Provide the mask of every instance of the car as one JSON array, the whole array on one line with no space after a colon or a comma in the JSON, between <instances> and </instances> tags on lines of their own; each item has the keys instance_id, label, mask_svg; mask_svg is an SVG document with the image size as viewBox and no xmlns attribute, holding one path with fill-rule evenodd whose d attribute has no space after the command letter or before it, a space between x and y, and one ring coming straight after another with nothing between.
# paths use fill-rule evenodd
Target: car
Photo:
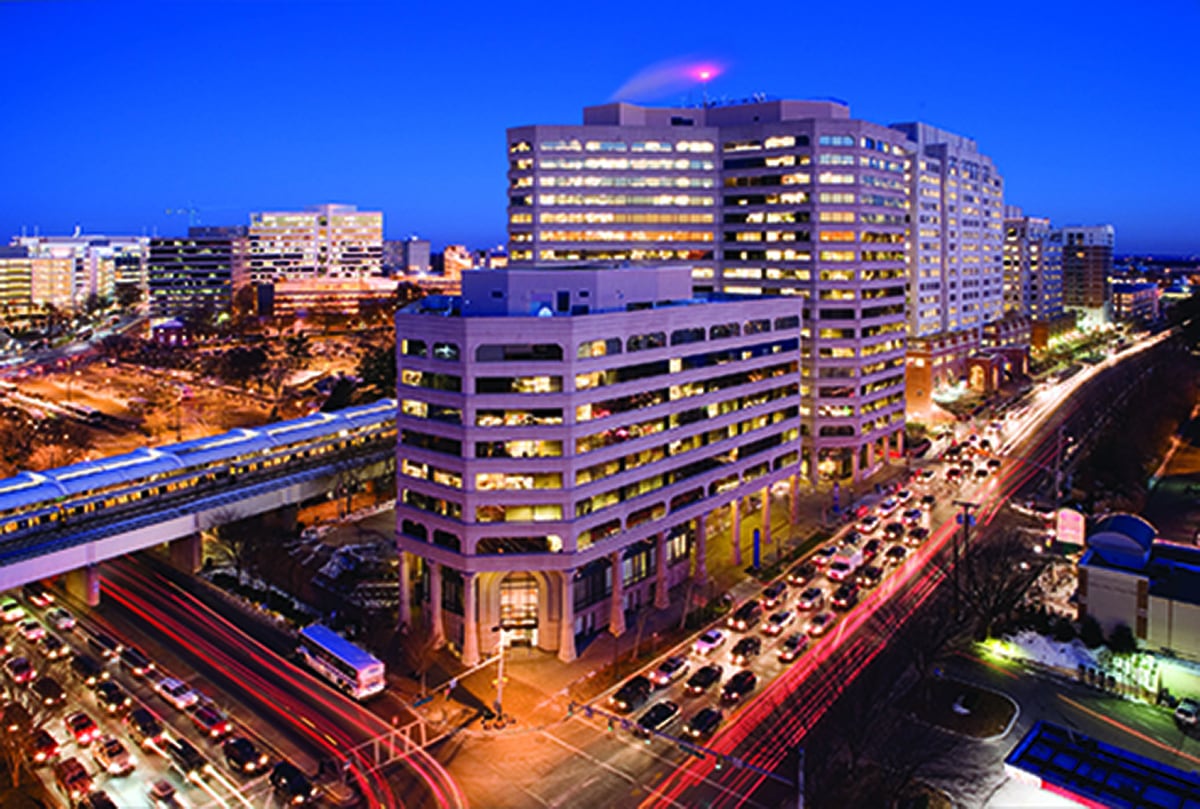
<instances>
[{"instance_id":1,"label":"car","mask_svg":"<svg viewBox=\"0 0 1200 809\"><path fill-rule=\"evenodd\" d=\"M843 581L850 577L853 573L854 569L849 563L842 560L839 560L832 563L827 570L827 577L832 581Z\"/></svg>"},{"instance_id":2,"label":"car","mask_svg":"<svg viewBox=\"0 0 1200 809\"><path fill-rule=\"evenodd\" d=\"M669 725L679 714L680 709L677 703L669 700L664 700L653 705L638 718L637 725L639 734L648 737L653 732L658 732Z\"/></svg>"},{"instance_id":3,"label":"car","mask_svg":"<svg viewBox=\"0 0 1200 809\"><path fill-rule=\"evenodd\" d=\"M608 700L614 709L620 712L627 713L645 702L652 690L652 684L647 677L639 675L630 679L616 692Z\"/></svg>"},{"instance_id":4,"label":"car","mask_svg":"<svg viewBox=\"0 0 1200 809\"><path fill-rule=\"evenodd\" d=\"M685 690L691 695L700 695L720 680L723 674L723 667L717 664L709 664L697 670L685 683Z\"/></svg>"},{"instance_id":5,"label":"car","mask_svg":"<svg viewBox=\"0 0 1200 809\"><path fill-rule=\"evenodd\" d=\"M758 655L761 650L761 641L758 637L748 636L741 639L735 645L731 651L731 656L734 663L738 665L742 665Z\"/></svg>"},{"instance_id":6,"label":"car","mask_svg":"<svg viewBox=\"0 0 1200 809\"><path fill-rule=\"evenodd\" d=\"M94 652L99 655L104 659L115 659L123 647L120 642L103 632L95 632L88 636L88 644Z\"/></svg>"},{"instance_id":7,"label":"car","mask_svg":"<svg viewBox=\"0 0 1200 809\"><path fill-rule=\"evenodd\" d=\"M699 711L685 723L682 729L684 734L694 739L700 739L709 738L723 720L723 712L719 709L711 707L705 707Z\"/></svg>"},{"instance_id":8,"label":"car","mask_svg":"<svg viewBox=\"0 0 1200 809\"><path fill-rule=\"evenodd\" d=\"M301 771L294 765L286 761L281 761L276 764L272 771L269 779L273 789L287 804L298 805L306 803L316 797L317 789Z\"/></svg>"},{"instance_id":9,"label":"car","mask_svg":"<svg viewBox=\"0 0 1200 809\"><path fill-rule=\"evenodd\" d=\"M129 694L118 684L110 680L97 684L95 691L97 701L109 715L119 715L132 707L133 701Z\"/></svg>"},{"instance_id":10,"label":"car","mask_svg":"<svg viewBox=\"0 0 1200 809\"><path fill-rule=\"evenodd\" d=\"M825 598L825 591L820 587L810 587L803 591L797 599L796 605L798 609L806 611L816 609L823 606Z\"/></svg>"},{"instance_id":11,"label":"car","mask_svg":"<svg viewBox=\"0 0 1200 809\"><path fill-rule=\"evenodd\" d=\"M232 736L227 738L222 746L222 752L230 769L243 774L251 774L261 771L267 766L269 759L268 755L257 748L251 740L243 736Z\"/></svg>"},{"instance_id":12,"label":"car","mask_svg":"<svg viewBox=\"0 0 1200 809\"><path fill-rule=\"evenodd\" d=\"M900 503L895 497L887 497L877 505L877 513L882 517L890 515L893 512L899 507Z\"/></svg>"},{"instance_id":13,"label":"car","mask_svg":"<svg viewBox=\"0 0 1200 809\"><path fill-rule=\"evenodd\" d=\"M781 610L770 615L762 631L765 634L773 636L781 634L782 630L795 621L795 613L789 610Z\"/></svg>"},{"instance_id":14,"label":"car","mask_svg":"<svg viewBox=\"0 0 1200 809\"><path fill-rule=\"evenodd\" d=\"M935 495L931 494L925 494L920 500L921 507L926 510L931 510L936 505L937 499Z\"/></svg>"},{"instance_id":15,"label":"car","mask_svg":"<svg viewBox=\"0 0 1200 809\"><path fill-rule=\"evenodd\" d=\"M933 479L937 475L934 469L926 467L920 470L917 474L918 481L927 482Z\"/></svg>"},{"instance_id":16,"label":"car","mask_svg":"<svg viewBox=\"0 0 1200 809\"><path fill-rule=\"evenodd\" d=\"M117 805L109 795L103 790L98 790L89 794L84 801L79 804L79 809L118 809Z\"/></svg>"},{"instance_id":17,"label":"car","mask_svg":"<svg viewBox=\"0 0 1200 809\"><path fill-rule=\"evenodd\" d=\"M847 582L838 587L834 592L831 599L834 609L844 610L848 610L858 603L858 590L857 586L851 583Z\"/></svg>"},{"instance_id":18,"label":"car","mask_svg":"<svg viewBox=\"0 0 1200 809\"><path fill-rule=\"evenodd\" d=\"M929 530L922 526L916 526L908 530L904 540L907 545L914 546L918 546L924 542L929 536Z\"/></svg>"},{"instance_id":19,"label":"car","mask_svg":"<svg viewBox=\"0 0 1200 809\"><path fill-rule=\"evenodd\" d=\"M86 746L100 736L100 731L95 722L86 713L80 711L69 714L63 721L68 731L80 746Z\"/></svg>"},{"instance_id":20,"label":"car","mask_svg":"<svg viewBox=\"0 0 1200 809\"><path fill-rule=\"evenodd\" d=\"M864 561L868 561L876 557L883 548L885 543L879 539L872 539L865 544L862 549L862 553Z\"/></svg>"},{"instance_id":21,"label":"car","mask_svg":"<svg viewBox=\"0 0 1200 809\"><path fill-rule=\"evenodd\" d=\"M794 661L807 648L809 641L809 637L803 633L793 633L783 640L779 648L778 657L780 661L785 663Z\"/></svg>"},{"instance_id":22,"label":"car","mask_svg":"<svg viewBox=\"0 0 1200 809\"><path fill-rule=\"evenodd\" d=\"M901 521L905 524L911 526L919 524L925 514L921 508L912 508L904 511L901 516Z\"/></svg>"},{"instance_id":23,"label":"car","mask_svg":"<svg viewBox=\"0 0 1200 809\"><path fill-rule=\"evenodd\" d=\"M186 779L193 780L201 778L208 768L204 758L196 748L187 740L183 738L174 738L166 741L164 745L168 758Z\"/></svg>"},{"instance_id":24,"label":"car","mask_svg":"<svg viewBox=\"0 0 1200 809\"><path fill-rule=\"evenodd\" d=\"M66 694L56 679L44 675L33 683L31 690L43 707L52 708L64 703L66 699Z\"/></svg>"},{"instance_id":25,"label":"car","mask_svg":"<svg viewBox=\"0 0 1200 809\"><path fill-rule=\"evenodd\" d=\"M13 648L10 639L4 634L0 633L0 658L6 657L13 652Z\"/></svg>"},{"instance_id":26,"label":"car","mask_svg":"<svg viewBox=\"0 0 1200 809\"><path fill-rule=\"evenodd\" d=\"M882 523L879 517L872 514L861 519L857 525L857 530L866 535L871 535L878 531Z\"/></svg>"},{"instance_id":27,"label":"car","mask_svg":"<svg viewBox=\"0 0 1200 809\"><path fill-rule=\"evenodd\" d=\"M811 563L818 568L824 568L837 554L839 546L835 543L831 543L817 550L810 559Z\"/></svg>"},{"instance_id":28,"label":"car","mask_svg":"<svg viewBox=\"0 0 1200 809\"><path fill-rule=\"evenodd\" d=\"M191 718L198 731L203 735L214 741L221 739L233 731L232 724L224 714L211 705L201 704L192 711Z\"/></svg>"},{"instance_id":29,"label":"car","mask_svg":"<svg viewBox=\"0 0 1200 809\"><path fill-rule=\"evenodd\" d=\"M130 754L116 737L111 735L106 735L99 738L92 751L93 757L98 765L111 776L122 776L132 772L135 766Z\"/></svg>"},{"instance_id":30,"label":"car","mask_svg":"<svg viewBox=\"0 0 1200 809\"><path fill-rule=\"evenodd\" d=\"M21 685L27 684L31 682L35 679L37 674L36 670L28 658L23 656L16 656L5 661L4 666L5 671L9 678L14 684Z\"/></svg>"},{"instance_id":31,"label":"car","mask_svg":"<svg viewBox=\"0 0 1200 809\"><path fill-rule=\"evenodd\" d=\"M1174 718L1179 725L1186 727L1195 727L1200 721L1200 702L1193 698L1183 698L1177 706L1174 713Z\"/></svg>"},{"instance_id":32,"label":"car","mask_svg":"<svg viewBox=\"0 0 1200 809\"><path fill-rule=\"evenodd\" d=\"M856 530L850 530L843 535L841 539L841 545L846 546L856 547L862 542L865 537L862 533Z\"/></svg>"},{"instance_id":33,"label":"car","mask_svg":"<svg viewBox=\"0 0 1200 809\"><path fill-rule=\"evenodd\" d=\"M761 603L756 599L751 599L740 606L728 619L728 625L735 630L744 631L751 629L760 621L763 611Z\"/></svg>"},{"instance_id":34,"label":"car","mask_svg":"<svg viewBox=\"0 0 1200 809\"><path fill-rule=\"evenodd\" d=\"M817 614L806 624L805 631L811 637L818 637L826 634L836 621L836 614L828 611Z\"/></svg>"},{"instance_id":35,"label":"car","mask_svg":"<svg viewBox=\"0 0 1200 809\"><path fill-rule=\"evenodd\" d=\"M749 669L744 669L734 674L725 684L722 689L721 698L723 702L737 702L753 691L757 683L757 675Z\"/></svg>"},{"instance_id":36,"label":"car","mask_svg":"<svg viewBox=\"0 0 1200 809\"><path fill-rule=\"evenodd\" d=\"M61 607L55 607L47 612L46 617L47 621L58 631L66 631L73 630L76 625L76 620L67 610Z\"/></svg>"},{"instance_id":37,"label":"car","mask_svg":"<svg viewBox=\"0 0 1200 809\"><path fill-rule=\"evenodd\" d=\"M56 763L54 768L55 780L59 789L72 805L84 799L92 790L93 781L77 758L71 757Z\"/></svg>"},{"instance_id":38,"label":"car","mask_svg":"<svg viewBox=\"0 0 1200 809\"><path fill-rule=\"evenodd\" d=\"M80 654L75 656L71 661L71 669L76 678L90 688L94 688L101 682L110 678L110 673L105 669L93 658L87 655Z\"/></svg>"},{"instance_id":39,"label":"car","mask_svg":"<svg viewBox=\"0 0 1200 809\"><path fill-rule=\"evenodd\" d=\"M991 450L991 441L986 438L981 438L978 443L978 448L982 451L986 452Z\"/></svg>"},{"instance_id":40,"label":"car","mask_svg":"<svg viewBox=\"0 0 1200 809\"><path fill-rule=\"evenodd\" d=\"M0 712L0 723L6 733L17 734L21 729L30 727L33 722L33 718L27 708L19 702L5 702Z\"/></svg>"},{"instance_id":41,"label":"car","mask_svg":"<svg viewBox=\"0 0 1200 809\"><path fill-rule=\"evenodd\" d=\"M649 676L652 683L657 687L665 687L686 675L690 668L690 663L686 657L680 656L672 656L664 660Z\"/></svg>"},{"instance_id":42,"label":"car","mask_svg":"<svg viewBox=\"0 0 1200 809\"><path fill-rule=\"evenodd\" d=\"M868 565L859 569L855 578L855 582L858 586L869 588L878 585L883 576L883 570L879 566L873 565Z\"/></svg>"},{"instance_id":43,"label":"car","mask_svg":"<svg viewBox=\"0 0 1200 809\"><path fill-rule=\"evenodd\" d=\"M913 495L912 491L908 489L901 489L896 493L895 498L900 505L904 505L910 501Z\"/></svg>"},{"instance_id":44,"label":"car","mask_svg":"<svg viewBox=\"0 0 1200 809\"><path fill-rule=\"evenodd\" d=\"M155 691L178 710L184 711L196 705L199 700L199 695L185 683L177 678L168 677L158 681L155 686Z\"/></svg>"},{"instance_id":45,"label":"car","mask_svg":"<svg viewBox=\"0 0 1200 809\"><path fill-rule=\"evenodd\" d=\"M885 565L895 565L903 562L907 555L907 549L902 545L893 545L884 553L884 561Z\"/></svg>"},{"instance_id":46,"label":"car","mask_svg":"<svg viewBox=\"0 0 1200 809\"><path fill-rule=\"evenodd\" d=\"M788 582L793 585L800 586L805 584L812 579L816 572L813 564L809 562L802 562L793 566L787 574Z\"/></svg>"},{"instance_id":47,"label":"car","mask_svg":"<svg viewBox=\"0 0 1200 809\"><path fill-rule=\"evenodd\" d=\"M901 522L891 522L884 527L885 538L892 541L896 541L904 535L907 527Z\"/></svg>"},{"instance_id":48,"label":"car","mask_svg":"<svg viewBox=\"0 0 1200 809\"><path fill-rule=\"evenodd\" d=\"M974 477L979 480L987 478L991 470L985 465L983 465L974 470Z\"/></svg>"},{"instance_id":49,"label":"car","mask_svg":"<svg viewBox=\"0 0 1200 809\"><path fill-rule=\"evenodd\" d=\"M777 606L786 592L786 582L782 581L778 581L765 588L761 594L764 608L769 609Z\"/></svg>"},{"instance_id":50,"label":"car","mask_svg":"<svg viewBox=\"0 0 1200 809\"><path fill-rule=\"evenodd\" d=\"M694 643L693 648L696 653L700 655L705 656L722 646L726 642L727 638L726 633L719 629L713 629L708 630L698 637Z\"/></svg>"},{"instance_id":51,"label":"car","mask_svg":"<svg viewBox=\"0 0 1200 809\"><path fill-rule=\"evenodd\" d=\"M32 619L27 619L18 623L17 628L17 632L28 642L35 642L45 636L45 630L40 623Z\"/></svg>"},{"instance_id":52,"label":"car","mask_svg":"<svg viewBox=\"0 0 1200 809\"><path fill-rule=\"evenodd\" d=\"M55 599L53 594L40 582L31 582L24 585L22 589L22 595L29 603L36 607L43 609L47 608L54 604Z\"/></svg>"},{"instance_id":53,"label":"car","mask_svg":"<svg viewBox=\"0 0 1200 809\"><path fill-rule=\"evenodd\" d=\"M26 614L24 608L13 598L10 597L0 601L0 620L6 623L15 623L25 618Z\"/></svg>"},{"instance_id":54,"label":"car","mask_svg":"<svg viewBox=\"0 0 1200 809\"><path fill-rule=\"evenodd\" d=\"M962 476L962 471L959 467L951 466L946 469L945 474L947 481L952 482L958 481Z\"/></svg>"},{"instance_id":55,"label":"car","mask_svg":"<svg viewBox=\"0 0 1200 809\"><path fill-rule=\"evenodd\" d=\"M47 633L38 641L38 646L44 656L51 661L62 659L70 654L70 647L63 641L54 635Z\"/></svg>"},{"instance_id":56,"label":"car","mask_svg":"<svg viewBox=\"0 0 1200 809\"><path fill-rule=\"evenodd\" d=\"M30 762L35 766L47 763L57 756L59 752L59 745L53 736L44 728L39 728L31 732L27 747L27 755Z\"/></svg>"},{"instance_id":57,"label":"car","mask_svg":"<svg viewBox=\"0 0 1200 809\"><path fill-rule=\"evenodd\" d=\"M178 806L176 799L176 789L167 779L161 779L154 782L148 791L148 795L155 805L161 805L169 807L174 807Z\"/></svg>"},{"instance_id":58,"label":"car","mask_svg":"<svg viewBox=\"0 0 1200 809\"><path fill-rule=\"evenodd\" d=\"M161 745L163 740L163 726L157 717L150 711L143 707L136 707L127 714L123 720L127 733L133 741L143 747L147 747L151 745Z\"/></svg>"},{"instance_id":59,"label":"car","mask_svg":"<svg viewBox=\"0 0 1200 809\"><path fill-rule=\"evenodd\" d=\"M121 666L132 675L138 678L148 676L154 669L154 665L140 650L132 646L126 646L121 651L119 657Z\"/></svg>"}]
</instances>

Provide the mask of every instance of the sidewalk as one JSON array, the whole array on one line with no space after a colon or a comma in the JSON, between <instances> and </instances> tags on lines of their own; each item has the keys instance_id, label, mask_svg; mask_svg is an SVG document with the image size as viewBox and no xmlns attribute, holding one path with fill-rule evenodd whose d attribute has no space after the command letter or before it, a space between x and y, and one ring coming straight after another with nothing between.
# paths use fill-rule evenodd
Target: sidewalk
<instances>
[{"instance_id":1,"label":"sidewalk","mask_svg":"<svg viewBox=\"0 0 1200 809\"><path fill-rule=\"evenodd\" d=\"M662 611L650 607L626 613L627 631L617 639L605 631L578 641L577 659L565 664L553 653L517 646L506 651L502 712L512 719L501 732L510 733L537 728L560 720L566 715L570 701L587 702L647 666L648 662L669 651L696 631L681 629L683 607L689 585L685 581L670 591L670 605ZM458 677L458 686L448 701L443 691L433 691L445 681L432 675L428 682L434 698L416 709L430 721L468 726L469 732L483 727L470 722L472 716L492 707L496 698L497 665L493 664L469 675ZM744 569L732 565L727 534L710 538L708 570L711 594L729 593L736 604L758 593L764 585L748 573L749 555L743 556ZM830 516L831 494L830 490L801 492L797 521L786 534L780 553L799 546L815 534L831 533L841 526L824 523ZM862 495L853 500L853 507L870 506L887 496L908 475L905 465L884 465L873 476L855 487ZM455 656L442 651L436 667L453 675L464 670ZM762 560L764 566L776 559L773 545L763 547ZM785 502L773 504L773 518L787 507ZM843 491L842 512L853 512ZM634 651L640 640L639 660L634 661ZM743 535L748 534L749 517L743 523Z\"/></svg>"}]
</instances>

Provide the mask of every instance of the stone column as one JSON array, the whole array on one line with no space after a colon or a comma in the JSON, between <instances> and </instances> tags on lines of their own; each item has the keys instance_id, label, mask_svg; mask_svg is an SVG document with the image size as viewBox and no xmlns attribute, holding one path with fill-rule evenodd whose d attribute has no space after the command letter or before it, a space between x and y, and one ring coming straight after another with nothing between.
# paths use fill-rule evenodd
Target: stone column
<instances>
[{"instance_id":1,"label":"stone column","mask_svg":"<svg viewBox=\"0 0 1200 809\"><path fill-rule=\"evenodd\" d=\"M770 515L770 503L771 489L770 485L765 485L762 491L762 520L761 537L763 545L770 545L772 541L772 535Z\"/></svg>"},{"instance_id":2,"label":"stone column","mask_svg":"<svg viewBox=\"0 0 1200 809\"><path fill-rule=\"evenodd\" d=\"M610 556L612 576L612 593L611 597L609 631L613 636L621 636L626 630L623 597L622 555L620 551L614 551Z\"/></svg>"},{"instance_id":3,"label":"stone column","mask_svg":"<svg viewBox=\"0 0 1200 809\"><path fill-rule=\"evenodd\" d=\"M199 572L203 563L203 543L201 534L196 533L175 540L169 543L169 554L171 565L178 570L190 575Z\"/></svg>"},{"instance_id":4,"label":"stone column","mask_svg":"<svg viewBox=\"0 0 1200 809\"><path fill-rule=\"evenodd\" d=\"M707 528L706 521L707 515L701 515L696 518L694 552L694 569L693 576L697 584L703 584L707 582Z\"/></svg>"},{"instance_id":5,"label":"stone column","mask_svg":"<svg viewBox=\"0 0 1200 809\"><path fill-rule=\"evenodd\" d=\"M852 451L852 481L857 483L860 479L860 448L855 447ZM868 445L868 466L870 462L870 445Z\"/></svg>"},{"instance_id":6,"label":"stone column","mask_svg":"<svg viewBox=\"0 0 1200 809\"><path fill-rule=\"evenodd\" d=\"M731 515L730 524L732 559L733 565L740 568L742 564L741 541L741 527L740 496L730 502Z\"/></svg>"},{"instance_id":7,"label":"stone column","mask_svg":"<svg viewBox=\"0 0 1200 809\"><path fill-rule=\"evenodd\" d=\"M656 577L654 606L661 611L669 606L668 569L666 532L658 532L656 539Z\"/></svg>"},{"instance_id":8,"label":"stone column","mask_svg":"<svg viewBox=\"0 0 1200 809\"><path fill-rule=\"evenodd\" d=\"M398 628L403 629L411 627L412 619L412 609L411 605L412 597L410 554L404 551L399 551L399 563L398 579L399 591Z\"/></svg>"},{"instance_id":9,"label":"stone column","mask_svg":"<svg viewBox=\"0 0 1200 809\"><path fill-rule=\"evenodd\" d=\"M573 587L575 569L568 569L560 573L561 579L561 604L562 602L558 658L564 662L570 662L576 659L574 620Z\"/></svg>"},{"instance_id":10,"label":"stone column","mask_svg":"<svg viewBox=\"0 0 1200 809\"><path fill-rule=\"evenodd\" d=\"M794 526L799 522L799 512L800 484L801 475L798 471L791 479L790 523Z\"/></svg>"},{"instance_id":11,"label":"stone column","mask_svg":"<svg viewBox=\"0 0 1200 809\"><path fill-rule=\"evenodd\" d=\"M479 630L478 626L476 596L477 576L476 572L463 572L463 633L462 660L463 664L469 667L478 664L480 658L479 651Z\"/></svg>"},{"instance_id":12,"label":"stone column","mask_svg":"<svg viewBox=\"0 0 1200 809\"><path fill-rule=\"evenodd\" d=\"M438 647L445 644L445 636L442 605L442 594L441 565L435 562L427 562L429 574L429 608L428 617L430 633Z\"/></svg>"}]
</instances>

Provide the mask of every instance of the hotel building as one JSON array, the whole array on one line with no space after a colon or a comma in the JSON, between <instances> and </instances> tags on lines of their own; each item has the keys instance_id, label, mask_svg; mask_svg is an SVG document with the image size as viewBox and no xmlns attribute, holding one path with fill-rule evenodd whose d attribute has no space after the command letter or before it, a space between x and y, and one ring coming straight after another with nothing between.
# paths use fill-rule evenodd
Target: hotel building
<instances>
[{"instance_id":1,"label":"hotel building","mask_svg":"<svg viewBox=\"0 0 1200 809\"><path fill-rule=\"evenodd\" d=\"M625 631L627 611L649 603L665 608L669 588L690 576L706 581L707 515L728 505L733 531L732 559L741 564L740 502L747 497L769 502L772 485L797 485L800 455L801 299L693 292L690 264L651 269L606 267L512 268L463 273L461 296L429 296L396 314L398 374L397 541L401 557L401 623L410 623L414 581L432 630L472 664L499 645L499 625L513 639L574 659L576 638L606 628L615 635ZM770 544L770 521L764 521L763 543Z\"/></svg>"},{"instance_id":2,"label":"hotel building","mask_svg":"<svg viewBox=\"0 0 1200 809\"><path fill-rule=\"evenodd\" d=\"M510 259L543 265L584 259L606 259L641 264L681 263L691 268L697 293L712 290L772 297L796 296L804 306L806 327L801 376L804 473L809 479L865 476L902 443L906 280L905 234L908 226L907 137L898 130L850 118L849 107L835 102L756 101L742 104L696 108L645 108L621 102L585 109L583 125L521 127L508 130Z\"/></svg>"},{"instance_id":3,"label":"hotel building","mask_svg":"<svg viewBox=\"0 0 1200 809\"><path fill-rule=\"evenodd\" d=\"M301 212L252 212L248 234L246 264L250 280L259 283L310 278L379 276L382 272L383 237L383 213L362 211L351 205L318 205Z\"/></svg>"}]
</instances>

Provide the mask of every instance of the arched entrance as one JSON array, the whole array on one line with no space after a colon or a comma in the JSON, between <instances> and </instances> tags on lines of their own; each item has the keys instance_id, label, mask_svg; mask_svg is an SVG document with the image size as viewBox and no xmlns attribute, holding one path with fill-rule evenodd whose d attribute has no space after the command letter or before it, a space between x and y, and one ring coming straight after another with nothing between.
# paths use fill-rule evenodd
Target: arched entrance
<instances>
[{"instance_id":1,"label":"arched entrance","mask_svg":"<svg viewBox=\"0 0 1200 809\"><path fill-rule=\"evenodd\" d=\"M538 615L539 593L538 580L530 573L511 573L502 580L500 586L500 625L508 631L509 644L536 647L538 643Z\"/></svg>"}]
</instances>

